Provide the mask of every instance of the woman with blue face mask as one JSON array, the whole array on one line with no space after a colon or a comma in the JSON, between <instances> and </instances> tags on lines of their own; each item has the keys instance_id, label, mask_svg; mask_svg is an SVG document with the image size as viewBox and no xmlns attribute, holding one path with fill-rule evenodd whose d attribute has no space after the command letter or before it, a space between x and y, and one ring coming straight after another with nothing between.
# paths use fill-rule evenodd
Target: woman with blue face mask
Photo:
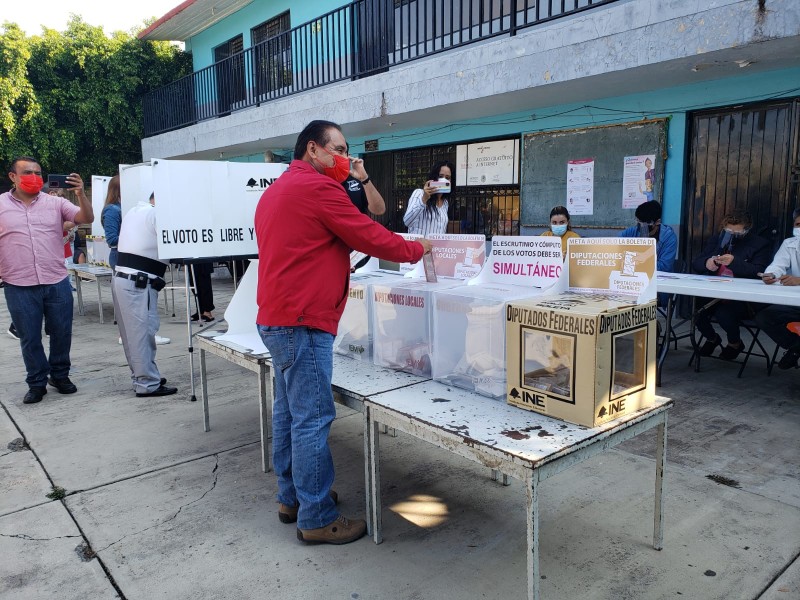
<instances>
[{"instance_id":1,"label":"woman with blue face mask","mask_svg":"<svg viewBox=\"0 0 800 600\"><path fill-rule=\"evenodd\" d=\"M724 218L720 234L709 239L704 249L692 262L693 269L699 274L739 278L758 278L772 259L769 241L756 235L751 231L752 219L748 212L735 211ZM711 321L714 316L727 337L727 344L720 352L719 357L726 360L734 360L744 348L740 335L740 324L743 319L753 318L762 305L745 302L724 300L712 302L698 312L694 324L706 340L698 350L700 356L712 356L717 346L722 346L722 339L716 332Z\"/></svg>"},{"instance_id":2,"label":"woman with blue face mask","mask_svg":"<svg viewBox=\"0 0 800 600\"><path fill-rule=\"evenodd\" d=\"M555 206L550 213L550 230L541 233L542 236L555 236L560 237L562 249L562 257L566 257L567 246L569 238L577 238L581 236L571 230L570 223L570 216L566 207L562 206Z\"/></svg>"}]
</instances>

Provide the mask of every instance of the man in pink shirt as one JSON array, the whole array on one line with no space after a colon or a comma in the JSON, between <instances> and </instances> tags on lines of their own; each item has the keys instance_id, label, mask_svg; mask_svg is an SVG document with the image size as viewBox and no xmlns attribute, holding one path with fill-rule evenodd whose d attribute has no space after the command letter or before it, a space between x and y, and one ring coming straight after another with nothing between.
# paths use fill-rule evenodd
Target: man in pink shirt
<instances>
[{"instance_id":1,"label":"man in pink shirt","mask_svg":"<svg viewBox=\"0 0 800 600\"><path fill-rule=\"evenodd\" d=\"M23 400L24 404L39 402L45 394L48 383L63 394L75 393L78 389L69 379L73 308L72 290L65 267L62 234L64 222L91 223L94 219L92 206L85 194L81 177L74 172L67 177L67 183L77 195L79 202L78 208L65 199L40 192L43 186L41 167L35 158L19 157L12 162L8 176L14 186L11 191L0 195L0 278L3 282L6 301L11 318L19 334L23 359L27 372L28 391ZM45 355L41 334L43 318L50 334L50 358Z\"/></svg>"}]
</instances>

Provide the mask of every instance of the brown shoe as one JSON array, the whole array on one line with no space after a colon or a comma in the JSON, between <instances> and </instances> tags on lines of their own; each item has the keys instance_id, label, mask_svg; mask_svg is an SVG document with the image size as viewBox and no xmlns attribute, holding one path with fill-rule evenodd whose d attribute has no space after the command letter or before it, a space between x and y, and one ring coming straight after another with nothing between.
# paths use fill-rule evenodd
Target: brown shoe
<instances>
[{"instance_id":1,"label":"brown shoe","mask_svg":"<svg viewBox=\"0 0 800 600\"><path fill-rule=\"evenodd\" d=\"M290 506L280 503L278 513L279 519L282 523L289 524L296 522L299 508L299 503L294 506ZM336 491L330 490L329 494L335 505L338 505L338 495Z\"/></svg>"},{"instance_id":2,"label":"brown shoe","mask_svg":"<svg viewBox=\"0 0 800 600\"><path fill-rule=\"evenodd\" d=\"M306 543L326 543L339 545L349 543L357 540L366 534L366 522L360 519L350 520L340 514L333 522L322 528L305 530L297 528L297 538Z\"/></svg>"}]
</instances>

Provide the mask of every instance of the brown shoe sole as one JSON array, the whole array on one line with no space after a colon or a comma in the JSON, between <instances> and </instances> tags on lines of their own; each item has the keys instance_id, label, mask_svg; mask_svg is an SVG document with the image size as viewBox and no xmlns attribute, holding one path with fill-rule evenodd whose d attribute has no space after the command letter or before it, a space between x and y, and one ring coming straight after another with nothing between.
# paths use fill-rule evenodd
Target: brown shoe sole
<instances>
[{"instance_id":1,"label":"brown shoe sole","mask_svg":"<svg viewBox=\"0 0 800 600\"><path fill-rule=\"evenodd\" d=\"M279 508L278 513L279 519L282 523L287 524L295 523L297 521L298 507L295 507L294 511L290 513L284 512ZM335 490L331 490L329 494L333 501L335 505L338 505L338 494Z\"/></svg>"}]
</instances>

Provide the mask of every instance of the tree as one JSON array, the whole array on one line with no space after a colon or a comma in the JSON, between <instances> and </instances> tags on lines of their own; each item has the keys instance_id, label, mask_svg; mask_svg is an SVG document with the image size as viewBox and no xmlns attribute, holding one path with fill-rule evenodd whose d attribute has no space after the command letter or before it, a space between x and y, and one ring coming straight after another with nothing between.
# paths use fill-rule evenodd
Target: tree
<instances>
[{"instance_id":1,"label":"tree","mask_svg":"<svg viewBox=\"0 0 800 600\"><path fill-rule=\"evenodd\" d=\"M120 163L135 163L141 161L142 113L142 98L144 94L191 72L191 56L167 42L141 41L133 33L119 32L106 36L101 28L88 24L73 14L64 33L46 28L40 36L27 37L14 23L5 23L0 31L0 126L0 158L5 166L16 156L29 153L39 159L45 172L61 173L78 172L87 180L93 174L114 174ZM8 185L3 167L3 184Z\"/></svg>"}]
</instances>

